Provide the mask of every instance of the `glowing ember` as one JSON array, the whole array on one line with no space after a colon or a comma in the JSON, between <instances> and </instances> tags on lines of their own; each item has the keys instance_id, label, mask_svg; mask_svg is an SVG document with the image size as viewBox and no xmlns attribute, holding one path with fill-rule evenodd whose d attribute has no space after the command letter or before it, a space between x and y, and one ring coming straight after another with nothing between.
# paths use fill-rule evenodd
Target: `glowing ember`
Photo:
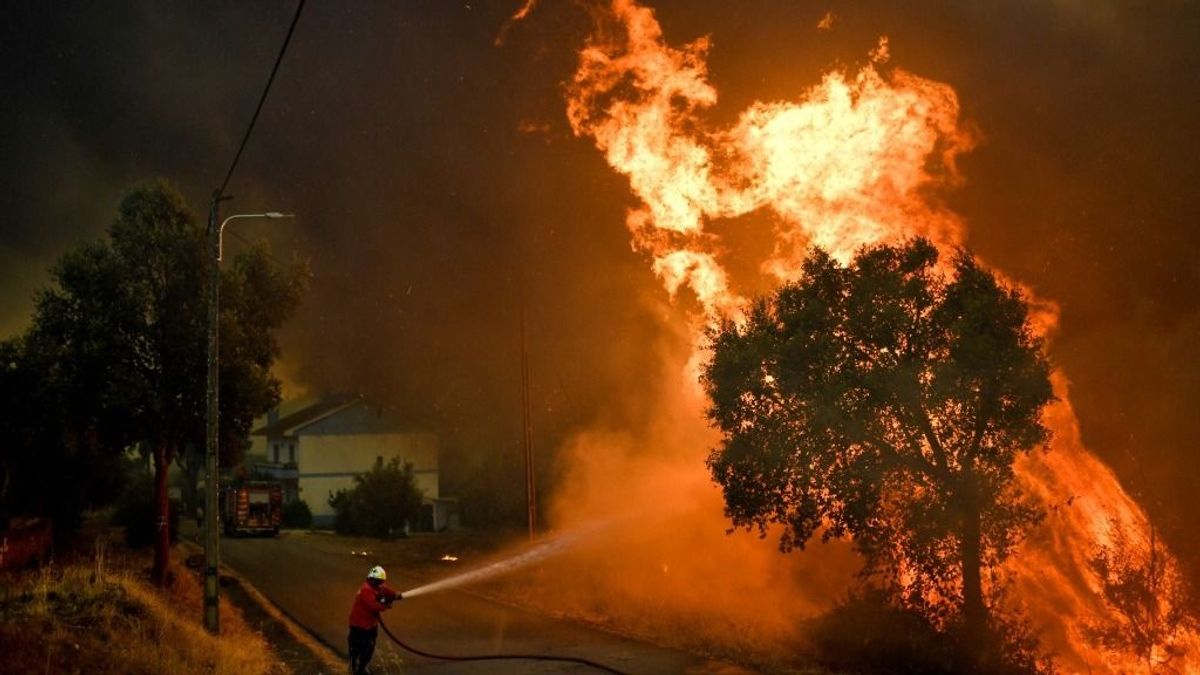
<instances>
[{"instance_id":1,"label":"glowing ember","mask_svg":"<svg viewBox=\"0 0 1200 675\"><path fill-rule=\"evenodd\" d=\"M856 72L832 71L796 101L755 102L726 128L708 126L702 114L717 103L718 93L707 77L707 37L678 48L667 45L652 11L629 0L616 0L583 51L568 94L567 116L576 135L592 139L614 169L627 177L640 203L626 218L635 248L652 256L652 269L673 299L686 287L701 305L695 330L721 318L739 319L745 302L735 291L736 280L723 263L722 240L707 227L714 222L757 213L767 217L738 220L772 242L772 253L760 262L760 271L781 281L795 278L807 247L817 244L844 262L861 246L923 235L945 250L966 240L963 222L932 195L958 182L955 158L972 146L972 136L959 124L956 94L950 87L894 68L883 75L874 65L890 58L886 38L871 51L869 63ZM1028 455L1017 467L1022 485L1043 503L1049 517L1011 561L1016 601L1043 629L1046 643L1067 670L1117 671L1138 666L1099 651L1080 637L1079 627L1107 611L1097 593L1100 584L1086 562L1098 544L1107 541L1110 520L1131 533L1148 531L1146 515L1121 487L1112 473L1082 446L1065 378L1058 372L1054 384L1060 400L1045 413L1055 435L1051 452ZM700 444L684 464L620 474L651 485L672 471L695 472L696 478L673 477L679 490L692 496L692 505L710 503ZM574 509L604 508L588 490L595 461L581 454L575 473ZM1037 329L1050 336L1058 320L1056 307L1031 295ZM1182 672L1200 671L1200 651L1195 634L1184 638L1188 654L1171 664ZM684 425L704 426L695 407L679 418ZM674 430L677 438L707 439L705 430ZM698 351L688 359L692 390L682 393L693 398ZM685 574L684 566L661 564L662 573ZM596 444L583 437L574 444L592 451ZM723 521L718 510L711 514L712 527ZM833 15L827 15L820 28L832 28Z\"/></svg>"}]
</instances>

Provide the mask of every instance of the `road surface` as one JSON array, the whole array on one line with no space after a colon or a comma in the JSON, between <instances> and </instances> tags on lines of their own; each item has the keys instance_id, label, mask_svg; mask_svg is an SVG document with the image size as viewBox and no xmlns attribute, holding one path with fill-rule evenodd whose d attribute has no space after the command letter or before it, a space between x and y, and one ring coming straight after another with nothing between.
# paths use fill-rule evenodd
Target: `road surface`
<instances>
[{"instance_id":1,"label":"road surface","mask_svg":"<svg viewBox=\"0 0 1200 675\"><path fill-rule=\"evenodd\" d=\"M422 650L438 654L469 655L508 653L539 654L588 658L632 675L722 673L747 673L743 669L672 649L664 648L505 605L462 590L448 590L401 601L384 617L389 628L401 639ZM389 560L354 557L330 535L296 533L285 533L274 539L222 539L222 563L232 568L291 617L344 657L346 652L347 619L351 602L370 565L379 563L389 570L389 584L400 590L417 586L428 579L406 578L400 566L389 566ZM446 662L429 660L398 650L381 630L373 666L375 673L422 673L437 674L594 673L602 672L579 664L531 661Z\"/></svg>"}]
</instances>

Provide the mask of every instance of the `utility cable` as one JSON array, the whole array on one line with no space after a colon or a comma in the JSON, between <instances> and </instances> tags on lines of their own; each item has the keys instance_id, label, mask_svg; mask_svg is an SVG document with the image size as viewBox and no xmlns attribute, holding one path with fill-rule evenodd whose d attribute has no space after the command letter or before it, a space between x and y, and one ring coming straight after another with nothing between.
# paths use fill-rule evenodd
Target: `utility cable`
<instances>
[{"instance_id":1,"label":"utility cable","mask_svg":"<svg viewBox=\"0 0 1200 675\"><path fill-rule=\"evenodd\" d=\"M413 647L403 642L390 632L390 631L380 617L379 623L386 635L399 646L407 651L419 656L430 659L461 662L472 661L507 660L528 660L573 663L590 667L598 670L616 675L629 675L624 672L603 664L580 657L564 657L541 654L506 654L459 656L441 655L423 651Z\"/></svg>"},{"instance_id":2,"label":"utility cable","mask_svg":"<svg viewBox=\"0 0 1200 675\"><path fill-rule=\"evenodd\" d=\"M264 105L274 79L287 49L305 4L305 0L300 0L294 16L257 106L236 154L221 186L217 191L217 195L223 194L228 185L240 158L247 144L252 131Z\"/></svg>"}]
</instances>

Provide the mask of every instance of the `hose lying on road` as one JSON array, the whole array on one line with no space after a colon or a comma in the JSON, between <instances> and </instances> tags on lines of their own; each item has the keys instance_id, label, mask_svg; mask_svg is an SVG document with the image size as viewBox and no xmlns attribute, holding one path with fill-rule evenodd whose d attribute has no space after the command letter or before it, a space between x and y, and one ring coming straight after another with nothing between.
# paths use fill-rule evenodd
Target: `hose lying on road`
<instances>
[{"instance_id":1,"label":"hose lying on road","mask_svg":"<svg viewBox=\"0 0 1200 675\"><path fill-rule=\"evenodd\" d=\"M531 660L575 663L616 675L628 675L622 671L613 668L584 658L552 656L541 654L503 654L489 655L455 656L434 654L417 649L403 642L392 634L384 622L380 618L379 623L386 635L399 646L405 650L421 657L438 660L457 661L517 660Z\"/></svg>"}]
</instances>

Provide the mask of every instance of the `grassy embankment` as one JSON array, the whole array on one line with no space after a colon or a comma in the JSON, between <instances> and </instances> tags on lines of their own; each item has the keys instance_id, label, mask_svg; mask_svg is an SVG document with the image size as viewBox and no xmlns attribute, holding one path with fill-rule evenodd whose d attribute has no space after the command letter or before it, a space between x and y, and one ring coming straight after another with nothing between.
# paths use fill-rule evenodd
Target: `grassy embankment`
<instances>
[{"instance_id":1,"label":"grassy embankment","mask_svg":"<svg viewBox=\"0 0 1200 675\"><path fill-rule=\"evenodd\" d=\"M65 556L68 560L19 573L6 573L0 579L0 656L5 673L62 673L130 675L169 673L176 675L285 675L291 671L277 660L263 636L250 628L229 602L221 605L221 637L215 639L201 626L202 588L197 574L178 564L181 550L173 551L172 584L162 591L146 582L149 559L146 553L124 551L114 546L111 553L101 537L87 556Z\"/></svg>"}]
</instances>

